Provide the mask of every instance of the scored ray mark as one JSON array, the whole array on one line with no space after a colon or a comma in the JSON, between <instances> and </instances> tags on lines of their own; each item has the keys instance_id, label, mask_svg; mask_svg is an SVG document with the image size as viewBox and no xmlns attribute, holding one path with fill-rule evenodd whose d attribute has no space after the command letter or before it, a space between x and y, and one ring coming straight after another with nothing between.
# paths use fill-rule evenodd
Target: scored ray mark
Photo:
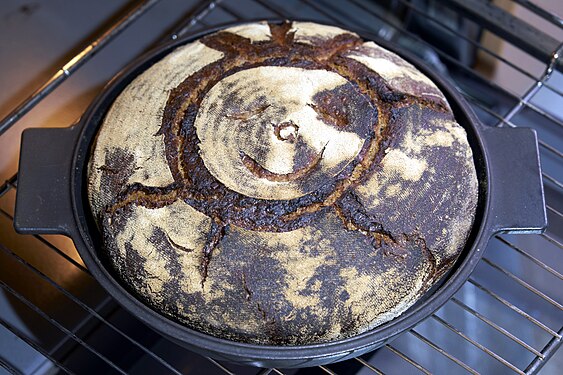
<instances>
[{"instance_id":1,"label":"scored ray mark","mask_svg":"<svg viewBox=\"0 0 563 375\"><path fill-rule=\"evenodd\" d=\"M225 234L226 229L226 225L219 219L215 218L212 222L210 230L208 234L206 242L203 249L203 261L201 267L202 278L201 282L202 290L203 288L208 275L208 269L211 259L213 251L218 245Z\"/></svg>"}]
</instances>

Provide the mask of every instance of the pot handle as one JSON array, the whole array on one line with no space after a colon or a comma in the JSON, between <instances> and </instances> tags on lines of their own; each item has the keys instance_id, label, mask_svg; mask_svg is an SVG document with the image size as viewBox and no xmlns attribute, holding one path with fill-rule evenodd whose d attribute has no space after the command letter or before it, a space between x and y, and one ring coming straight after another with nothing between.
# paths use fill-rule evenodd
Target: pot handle
<instances>
[{"instance_id":1,"label":"pot handle","mask_svg":"<svg viewBox=\"0 0 563 375\"><path fill-rule=\"evenodd\" d=\"M15 230L22 234L61 234L70 236L72 230L75 226L71 200L71 177L72 155L80 129L78 124L68 128L35 128L27 129L23 132L20 155L14 223Z\"/></svg>"},{"instance_id":2,"label":"pot handle","mask_svg":"<svg viewBox=\"0 0 563 375\"><path fill-rule=\"evenodd\" d=\"M492 222L493 233L543 233L547 226L547 219L540 161L536 131L528 128L497 128L484 126L482 133L486 151L489 155L490 209L490 215Z\"/></svg>"}]
</instances>

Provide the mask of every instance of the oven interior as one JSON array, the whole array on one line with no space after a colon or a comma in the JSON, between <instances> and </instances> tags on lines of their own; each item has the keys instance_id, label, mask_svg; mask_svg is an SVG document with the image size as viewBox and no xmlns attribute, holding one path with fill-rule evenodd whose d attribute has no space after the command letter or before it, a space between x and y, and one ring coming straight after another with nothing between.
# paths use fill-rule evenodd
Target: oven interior
<instances>
[{"instance_id":1,"label":"oven interior","mask_svg":"<svg viewBox=\"0 0 563 375\"><path fill-rule=\"evenodd\" d=\"M558 350L563 332L563 198L563 77L562 72L563 6L559 1L539 0L443 0L360 0L340 1L318 0L254 0L192 1L170 0L71 2L60 0L47 2L7 0L0 7L0 187L0 373L50 374L61 372L88 373L163 373L258 374L479 373L556 374L563 364L563 356ZM473 275L452 299L428 319L379 350L345 362L307 369L259 369L218 362L189 352L155 333L122 308L92 279L69 239L61 236L23 236L15 233L12 227L17 177L20 132L27 127L66 127L75 123L106 82L129 62L151 47L218 24L264 18L303 18L363 30L383 38L420 57L435 70L450 78L486 126L531 127L538 131L549 227L542 235L498 235L492 239Z\"/></svg>"}]
</instances>

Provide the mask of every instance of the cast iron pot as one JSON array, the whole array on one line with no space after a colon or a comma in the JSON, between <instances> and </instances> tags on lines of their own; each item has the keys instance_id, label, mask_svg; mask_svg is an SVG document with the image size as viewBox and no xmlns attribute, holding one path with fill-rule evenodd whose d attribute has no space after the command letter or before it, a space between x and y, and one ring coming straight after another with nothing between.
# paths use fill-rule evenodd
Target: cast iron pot
<instances>
[{"instance_id":1,"label":"cast iron pot","mask_svg":"<svg viewBox=\"0 0 563 375\"><path fill-rule=\"evenodd\" d=\"M358 33L366 40L373 40L409 61L434 81L447 97L458 123L465 128L472 149L479 182L479 200L477 214L470 236L462 253L450 272L413 306L398 317L360 335L327 343L297 346L269 346L241 343L218 338L188 328L162 315L141 302L116 279L110 266L101 255L102 247L99 231L93 220L87 198L86 170L91 147L99 126L115 98L134 78L178 46L195 40L230 24L204 31L159 47L137 59L115 76L93 102L77 124L69 128L26 129L23 133L14 224L18 233L33 234L62 234L71 238L85 264L97 281L126 309L152 328L171 340L189 349L216 359L263 367L305 367L331 363L355 357L380 347L429 316L446 302L465 282L480 259L489 239L497 233L541 233L547 225L536 134L534 130L523 128L493 128L482 125L463 98L451 84L428 68L417 58L406 53L370 34Z\"/></svg>"}]
</instances>

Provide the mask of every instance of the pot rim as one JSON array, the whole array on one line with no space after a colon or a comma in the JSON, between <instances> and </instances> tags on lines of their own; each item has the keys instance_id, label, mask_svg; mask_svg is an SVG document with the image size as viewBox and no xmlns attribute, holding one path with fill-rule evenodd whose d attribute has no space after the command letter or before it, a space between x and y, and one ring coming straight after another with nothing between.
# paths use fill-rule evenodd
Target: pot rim
<instances>
[{"instance_id":1,"label":"pot rim","mask_svg":"<svg viewBox=\"0 0 563 375\"><path fill-rule=\"evenodd\" d=\"M489 239L495 232L489 214L491 210L490 167L489 154L482 140L482 125L465 100L452 84L431 69L421 60L373 34L346 28L356 33L366 41L372 41L405 59L426 75L437 85L447 98L457 122L461 124L468 134L479 179L479 204L472 230L464 249L441 285L429 295L422 296L417 304L393 319L361 334L331 342L292 346L278 346L243 343L220 338L194 330L174 321L146 305L121 285L106 268L99 256L87 223L89 214L88 201L84 194L86 172L90 147L93 143L101 120L115 98L137 75L177 47L191 42L223 28L264 21L269 22L283 22L279 19L260 19L223 24L206 29L159 46L137 58L118 73L92 102L76 126L81 128L77 143L73 151L70 186L73 212L76 227L71 230L71 236L82 259L97 281L122 305L149 326L169 337L194 347L235 357L255 358L261 360L288 360L329 357L348 352L355 352L376 343L384 343L393 337L409 329L429 316L451 298L468 278L478 262ZM306 19L295 19L291 21L310 22Z\"/></svg>"}]
</instances>

